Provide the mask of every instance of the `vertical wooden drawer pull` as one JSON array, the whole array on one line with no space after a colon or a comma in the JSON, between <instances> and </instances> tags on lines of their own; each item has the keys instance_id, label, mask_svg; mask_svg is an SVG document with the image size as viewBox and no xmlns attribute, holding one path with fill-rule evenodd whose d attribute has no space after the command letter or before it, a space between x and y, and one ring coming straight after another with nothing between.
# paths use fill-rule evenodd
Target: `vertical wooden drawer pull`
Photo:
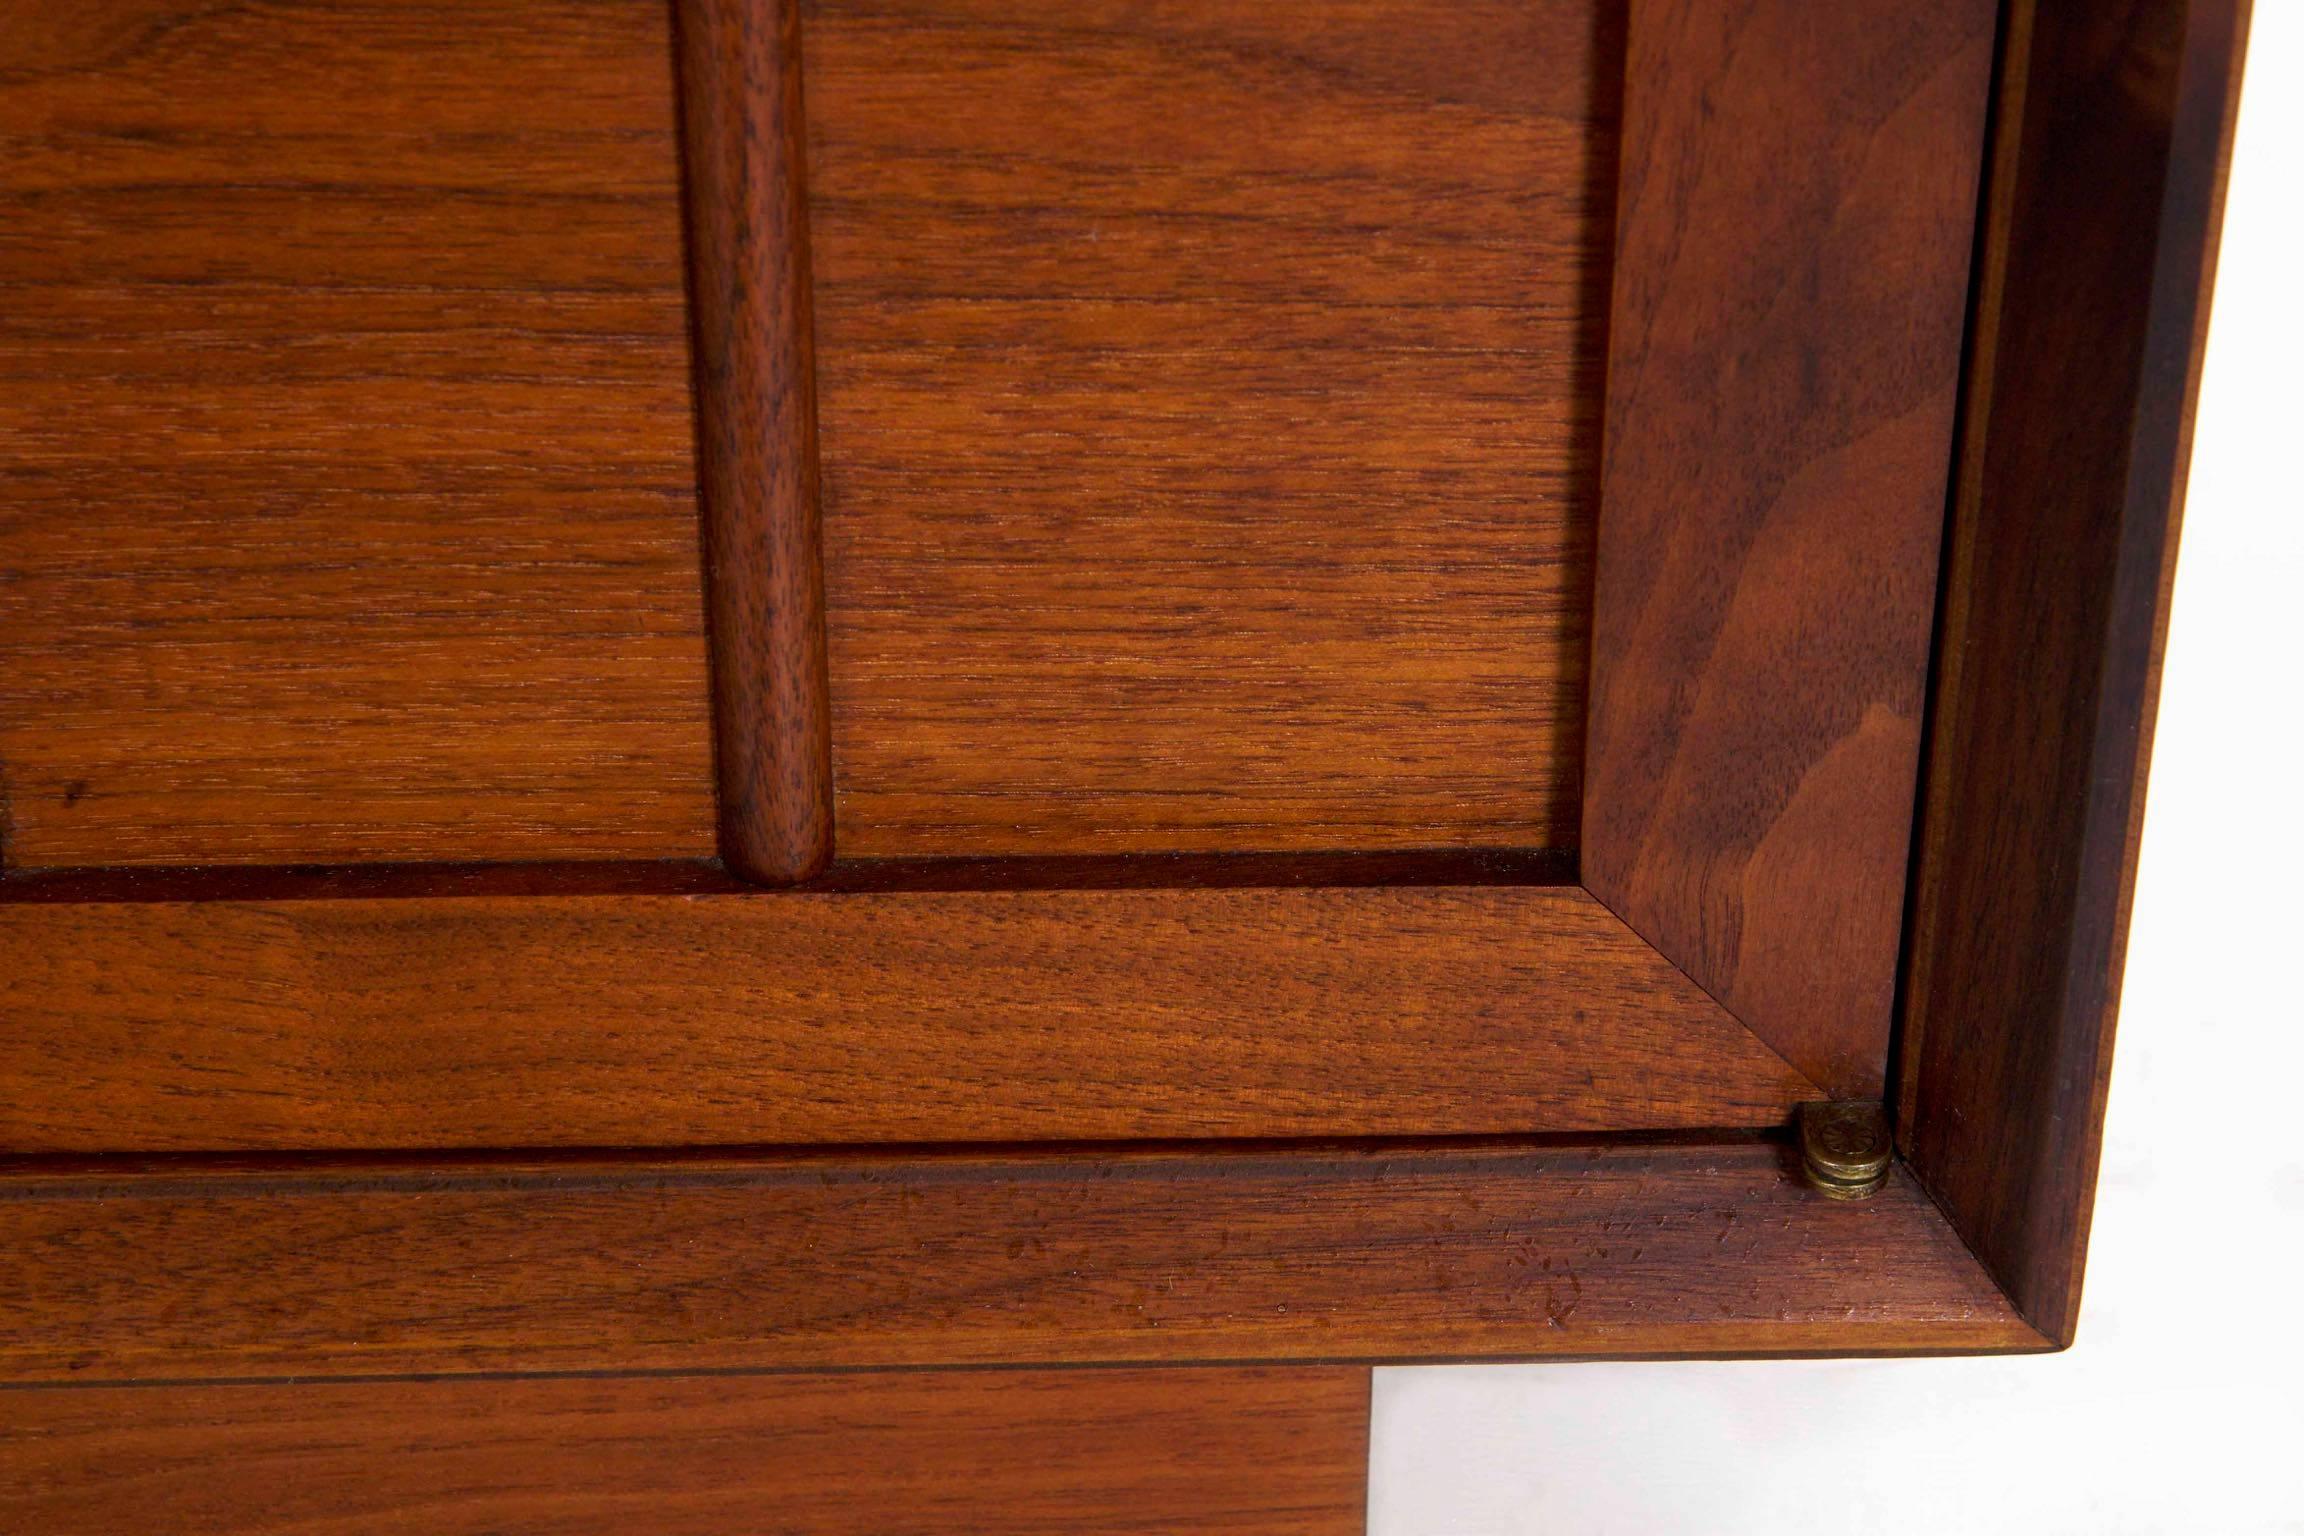
<instances>
[{"instance_id":1,"label":"vertical wooden drawer pull","mask_svg":"<svg viewBox=\"0 0 2304 1536\"><path fill-rule=\"evenodd\" d=\"M720 851L732 871L757 882L791 884L821 871L832 854L831 781L798 17L791 0L681 0L676 8L698 439L712 679Z\"/></svg>"}]
</instances>

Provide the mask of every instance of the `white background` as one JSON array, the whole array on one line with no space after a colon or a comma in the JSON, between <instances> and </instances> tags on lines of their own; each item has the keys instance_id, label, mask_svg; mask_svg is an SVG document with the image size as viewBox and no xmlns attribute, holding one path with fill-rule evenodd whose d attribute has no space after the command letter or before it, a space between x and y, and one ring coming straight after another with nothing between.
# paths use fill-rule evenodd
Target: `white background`
<instances>
[{"instance_id":1,"label":"white background","mask_svg":"<svg viewBox=\"0 0 2304 1536\"><path fill-rule=\"evenodd\" d=\"M1994 1360L1612 1364L1401 1369L1377 1373L1371 1536L1781 1535L1816 1528L1873 1536L2304 1532L2304 846L2296 814L2304 789L2304 314L2304 0L2257 0L2182 542L2080 1342L2066 1355Z\"/></svg>"}]
</instances>

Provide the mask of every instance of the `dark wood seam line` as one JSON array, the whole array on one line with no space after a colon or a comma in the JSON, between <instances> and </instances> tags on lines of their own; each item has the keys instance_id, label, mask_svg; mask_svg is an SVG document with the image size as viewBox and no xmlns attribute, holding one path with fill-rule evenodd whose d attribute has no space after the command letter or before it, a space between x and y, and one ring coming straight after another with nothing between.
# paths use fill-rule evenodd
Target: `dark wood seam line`
<instances>
[{"instance_id":1,"label":"dark wood seam line","mask_svg":"<svg viewBox=\"0 0 2304 1536\"><path fill-rule=\"evenodd\" d=\"M2025 0L2005 0L1999 8L1970 258L1968 307L1959 366L1959 396L1945 485L1945 502L1937 552L1937 581L1923 691L1912 810L1883 1093L1902 1157L1907 1062L1918 1058L1920 1022L1909 1009L1917 945L1916 917L1919 912L1940 713L1940 689L1957 576L1955 526L1967 479L1966 467L1977 431L1990 414L2001 286L1991 278L1989 255L2007 215L2001 199L2010 192L2022 124L2023 75L2011 53L2019 43L2017 21Z\"/></svg>"},{"instance_id":2,"label":"dark wood seam line","mask_svg":"<svg viewBox=\"0 0 2304 1536\"><path fill-rule=\"evenodd\" d=\"M1086 1166L1152 1172L1189 1164L1382 1160L1391 1157L1486 1159L1588 1152L1742 1147L1785 1140L1780 1128L1718 1127L1686 1130L1352 1137L1299 1137L960 1143L818 1143L670 1147L410 1148L380 1150L69 1153L23 1153L0 1156L0 1207L16 1199L103 1199L126 1190L157 1196L254 1189L292 1180L329 1180L321 1195L364 1187L482 1188L529 1183L618 1185L651 1178L685 1187L757 1183L772 1175L800 1181L897 1164L920 1178L955 1169L964 1175L996 1164L1021 1174L1060 1173Z\"/></svg>"},{"instance_id":3,"label":"dark wood seam line","mask_svg":"<svg viewBox=\"0 0 2304 1536\"><path fill-rule=\"evenodd\" d=\"M795 889L808 894L1238 890L1417 890L1455 888L1566 888L1575 886L1572 858L1552 849L1442 848L1381 852L969 856L836 861ZM536 861L424 861L346 864L95 866L13 869L0 874L0 908L23 902L82 904L164 901L273 901L583 895L740 895L756 893L715 859L569 860Z\"/></svg>"}]
</instances>

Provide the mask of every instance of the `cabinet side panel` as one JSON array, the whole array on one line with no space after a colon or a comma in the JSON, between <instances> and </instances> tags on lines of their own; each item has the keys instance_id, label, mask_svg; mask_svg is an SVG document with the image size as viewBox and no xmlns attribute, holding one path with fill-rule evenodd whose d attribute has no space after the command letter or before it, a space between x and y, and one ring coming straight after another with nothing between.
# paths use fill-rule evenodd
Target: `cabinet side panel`
<instances>
[{"instance_id":1,"label":"cabinet side panel","mask_svg":"<svg viewBox=\"0 0 2304 1536\"><path fill-rule=\"evenodd\" d=\"M2067 0L2020 4L2011 33L1961 488L1948 560L1943 658L1936 691L1902 1060L1900 1137L1916 1171L2035 1325L2068 1341L2077 1317L2191 426L2248 10L2234 0L2149 0L2110 9Z\"/></svg>"},{"instance_id":2,"label":"cabinet side panel","mask_svg":"<svg viewBox=\"0 0 2304 1536\"><path fill-rule=\"evenodd\" d=\"M1884 1082L1997 6L1988 1L1657 0L1634 7L1628 54L1619 240L1611 327L1583 849L1587 886L1796 1065L1836 1095L1878 1097Z\"/></svg>"}]
</instances>

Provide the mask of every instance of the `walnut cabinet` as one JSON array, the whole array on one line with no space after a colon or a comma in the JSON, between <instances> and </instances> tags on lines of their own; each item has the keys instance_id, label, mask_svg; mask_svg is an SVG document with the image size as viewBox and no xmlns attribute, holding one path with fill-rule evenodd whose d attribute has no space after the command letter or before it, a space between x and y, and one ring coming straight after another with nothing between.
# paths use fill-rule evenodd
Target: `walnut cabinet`
<instances>
[{"instance_id":1,"label":"walnut cabinet","mask_svg":"<svg viewBox=\"0 0 2304 1536\"><path fill-rule=\"evenodd\" d=\"M386 1528L421 1503L431 1529L1062 1530L1346 1531L1359 1521L1367 1366L1381 1361L2051 1350L2073 1330L2245 0L290 0L0 0L0 1527ZM1794 1116L1832 1100L1883 1104L1898 1155L1871 1199L1832 1199L1802 1181Z\"/></svg>"}]
</instances>

